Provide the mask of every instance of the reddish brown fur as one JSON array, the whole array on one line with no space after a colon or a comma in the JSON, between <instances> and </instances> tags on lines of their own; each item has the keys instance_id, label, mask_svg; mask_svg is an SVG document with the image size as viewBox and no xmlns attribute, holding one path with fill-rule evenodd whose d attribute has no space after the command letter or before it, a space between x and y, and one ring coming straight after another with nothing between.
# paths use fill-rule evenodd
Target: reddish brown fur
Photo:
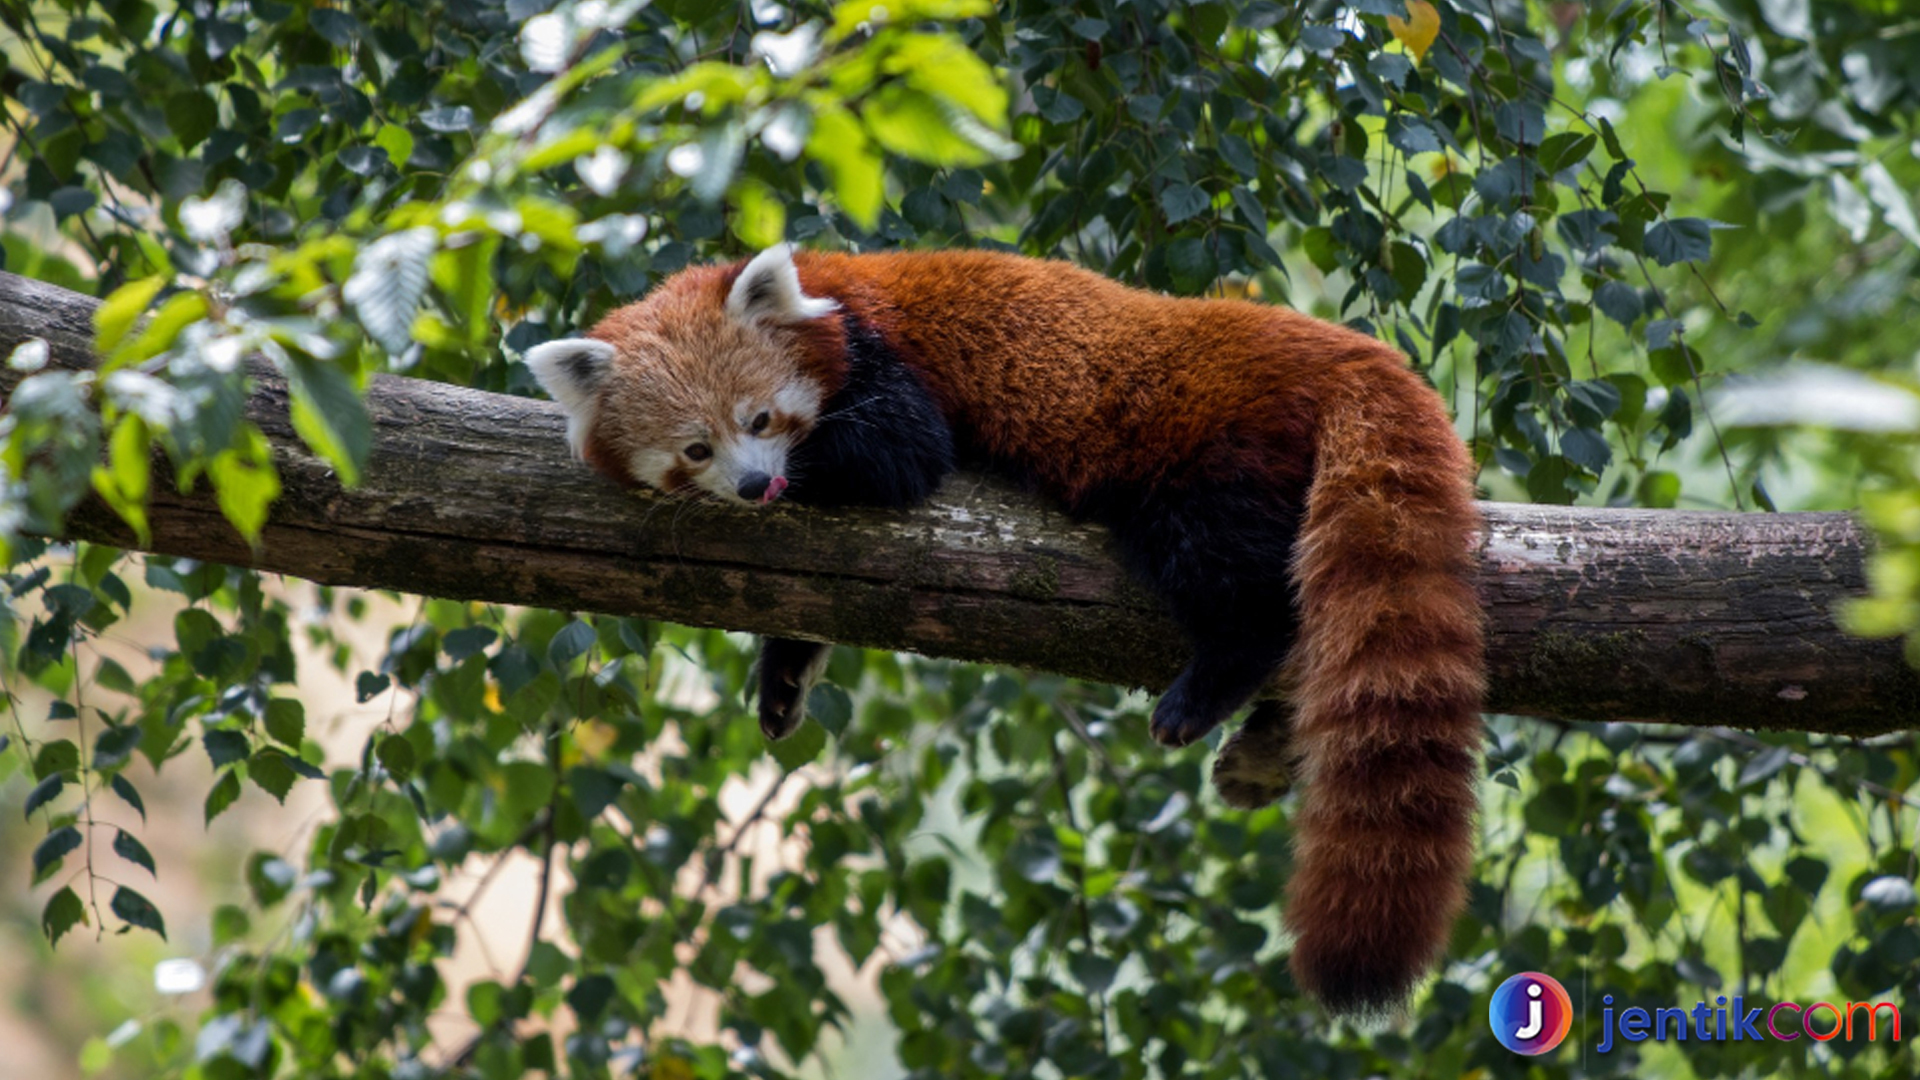
<instances>
[{"instance_id":1,"label":"reddish brown fur","mask_svg":"<svg viewBox=\"0 0 1920 1080\"><path fill-rule=\"evenodd\" d=\"M1305 520L1293 558L1302 629L1291 659L1293 749L1307 787L1287 908L1296 981L1337 1011L1378 1009L1398 1000L1439 957L1462 905L1472 852L1482 685L1482 617L1470 582L1478 521L1471 501L1469 461L1437 396L1377 339L1284 309L1236 301L1174 299L1128 288L1072 266L982 252L797 255L801 285L872 325L924 379L962 437L1073 506L1108 483L1255 475L1306 501ZM593 332L628 353L658 344L650 326L715 322L736 269L708 268L676 276L642 304L615 314ZM1235 801L1271 798L1287 763L1282 720L1262 713L1260 726L1232 745L1234 780L1255 780ZM829 316L795 332L790 346L830 394L844 376L841 319Z\"/></svg>"},{"instance_id":2,"label":"reddish brown fur","mask_svg":"<svg viewBox=\"0 0 1920 1080\"><path fill-rule=\"evenodd\" d=\"M1470 463L1436 395L1374 338L1283 309L1240 302L1179 300L1137 291L1069 266L979 253L799 257L802 282L810 294L833 297L881 327L925 375L955 421L995 454L1019 463L1069 503L1104 481L1150 479L1176 464L1211 455L1222 472L1254 464L1284 487L1310 483L1306 522L1294 556L1303 627L1293 658L1295 741L1307 785L1287 910L1296 979L1306 989L1342 1011L1387 1006L1439 958L1463 902L1472 853L1482 689L1482 616L1470 582L1477 517L1471 501Z\"/></svg>"},{"instance_id":3,"label":"reddish brown fur","mask_svg":"<svg viewBox=\"0 0 1920 1080\"><path fill-rule=\"evenodd\" d=\"M1294 563L1301 604L1301 636L1292 655L1296 747L1303 758L1308 794L1297 820L1296 869L1289 886L1287 919L1298 938L1291 961L1297 981L1335 1008L1378 1009L1392 1001L1379 987L1408 987L1439 958L1463 903L1472 857L1483 689L1482 614L1471 585L1477 516L1471 500L1469 461L1436 396L1398 365L1330 389L1323 400L1318 437L1319 462Z\"/></svg>"}]
</instances>

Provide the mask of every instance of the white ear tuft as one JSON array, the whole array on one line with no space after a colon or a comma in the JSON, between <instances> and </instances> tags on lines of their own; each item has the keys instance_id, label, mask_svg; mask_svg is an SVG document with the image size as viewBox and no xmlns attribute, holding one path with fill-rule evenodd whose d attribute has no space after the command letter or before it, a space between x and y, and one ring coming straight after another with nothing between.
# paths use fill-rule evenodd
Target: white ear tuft
<instances>
[{"instance_id":1,"label":"white ear tuft","mask_svg":"<svg viewBox=\"0 0 1920 1080\"><path fill-rule=\"evenodd\" d=\"M587 431L594 417L597 392L610 368L617 350L610 343L586 338L553 340L533 347L525 353L525 362L543 388L568 413L568 438L576 457L582 453Z\"/></svg>"},{"instance_id":2,"label":"white ear tuft","mask_svg":"<svg viewBox=\"0 0 1920 1080\"><path fill-rule=\"evenodd\" d=\"M783 243L766 249L749 261L732 287L726 305L728 313L745 322L795 323L823 316L838 308L834 300L807 296L802 290L790 245Z\"/></svg>"}]
</instances>

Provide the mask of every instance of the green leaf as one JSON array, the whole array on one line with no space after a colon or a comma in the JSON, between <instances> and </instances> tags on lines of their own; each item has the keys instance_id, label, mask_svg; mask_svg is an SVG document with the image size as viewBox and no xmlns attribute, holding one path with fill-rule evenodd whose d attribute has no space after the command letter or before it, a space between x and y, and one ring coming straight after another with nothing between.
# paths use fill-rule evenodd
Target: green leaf
<instances>
[{"instance_id":1,"label":"green leaf","mask_svg":"<svg viewBox=\"0 0 1920 1080\"><path fill-rule=\"evenodd\" d=\"M382 126L374 137L375 144L387 152L389 160L397 167L404 167L411 157L414 146L414 137L405 127L393 123L389 123Z\"/></svg>"},{"instance_id":2,"label":"green leaf","mask_svg":"<svg viewBox=\"0 0 1920 1080\"><path fill-rule=\"evenodd\" d=\"M272 907L286 897L292 890L298 879L298 874L294 867L284 860L264 852L256 852L248 861L246 875L249 891L255 903L263 909Z\"/></svg>"},{"instance_id":3,"label":"green leaf","mask_svg":"<svg viewBox=\"0 0 1920 1080\"><path fill-rule=\"evenodd\" d=\"M371 338L391 355L405 354L413 343L412 328L429 280L429 260L440 242L437 230L422 227L389 234L368 245L354 261L353 270L341 293Z\"/></svg>"},{"instance_id":4,"label":"green leaf","mask_svg":"<svg viewBox=\"0 0 1920 1080\"><path fill-rule=\"evenodd\" d=\"M974 166L1016 156L1019 148L979 122L975 118L945 100L899 83L888 83L869 98L862 113L868 130L883 148L911 159L936 166Z\"/></svg>"},{"instance_id":5,"label":"green leaf","mask_svg":"<svg viewBox=\"0 0 1920 1080\"><path fill-rule=\"evenodd\" d=\"M209 792L204 804L204 822L209 825L238 799L241 792L241 787L238 776L230 770L224 773Z\"/></svg>"},{"instance_id":6,"label":"green leaf","mask_svg":"<svg viewBox=\"0 0 1920 1080\"><path fill-rule=\"evenodd\" d=\"M1083 952L1070 955L1068 965L1075 978L1089 994L1103 994L1111 987L1118 970L1118 963L1109 957Z\"/></svg>"},{"instance_id":7,"label":"green leaf","mask_svg":"<svg viewBox=\"0 0 1920 1080\"><path fill-rule=\"evenodd\" d=\"M574 803L583 818L590 819L597 817L617 798L625 783L620 778L605 770L588 766L575 766L567 772L567 783Z\"/></svg>"},{"instance_id":8,"label":"green leaf","mask_svg":"<svg viewBox=\"0 0 1920 1080\"><path fill-rule=\"evenodd\" d=\"M159 355L173 346L186 326L205 319L210 309L206 297L197 291L187 291L174 294L161 304L138 333L125 340L114 352L101 370L108 371L143 362Z\"/></svg>"},{"instance_id":9,"label":"green leaf","mask_svg":"<svg viewBox=\"0 0 1920 1080\"><path fill-rule=\"evenodd\" d=\"M94 312L94 323L96 328L95 351L102 358L110 357L137 320L146 312L160 292L168 283L167 275L156 275L127 282L109 295Z\"/></svg>"},{"instance_id":10,"label":"green leaf","mask_svg":"<svg viewBox=\"0 0 1920 1080\"><path fill-rule=\"evenodd\" d=\"M142 544L150 542L151 535L146 509L151 469L149 429L144 419L136 415L126 415L117 422L110 438L107 465L95 467L92 474L93 487L116 513L133 529Z\"/></svg>"},{"instance_id":11,"label":"green leaf","mask_svg":"<svg viewBox=\"0 0 1920 1080\"><path fill-rule=\"evenodd\" d=\"M810 688L806 704L806 714L837 738L852 719L853 707L851 699L845 690L829 683L822 683Z\"/></svg>"},{"instance_id":12,"label":"green leaf","mask_svg":"<svg viewBox=\"0 0 1920 1080\"><path fill-rule=\"evenodd\" d=\"M747 179L735 184L732 195L734 210L731 220L732 231L749 249L760 250L778 244L785 236L786 214L785 206L771 188L757 180Z\"/></svg>"},{"instance_id":13,"label":"green leaf","mask_svg":"<svg viewBox=\"0 0 1920 1080\"><path fill-rule=\"evenodd\" d=\"M1582 162L1590 155L1598 144L1595 135L1565 132L1547 138L1542 144L1538 152L1539 162L1551 173L1557 173Z\"/></svg>"},{"instance_id":14,"label":"green leaf","mask_svg":"<svg viewBox=\"0 0 1920 1080\"><path fill-rule=\"evenodd\" d=\"M604 1013L607 1005L612 998L616 988L613 980L604 974L595 974L577 980L574 986L566 995L567 1003L583 1026L597 1022Z\"/></svg>"},{"instance_id":15,"label":"green leaf","mask_svg":"<svg viewBox=\"0 0 1920 1080\"><path fill-rule=\"evenodd\" d=\"M1627 161L1627 156L1612 125L1605 117L1600 117L1599 123L1603 141L1611 157L1617 161Z\"/></svg>"},{"instance_id":16,"label":"green leaf","mask_svg":"<svg viewBox=\"0 0 1920 1080\"><path fill-rule=\"evenodd\" d=\"M363 31L360 23L351 13L339 9L315 7L308 14L309 26L334 46L345 48L350 46Z\"/></svg>"},{"instance_id":17,"label":"green leaf","mask_svg":"<svg viewBox=\"0 0 1920 1080\"><path fill-rule=\"evenodd\" d=\"M1184 183L1171 183L1161 190L1159 201L1166 216L1167 224L1171 226L1187 220L1200 214L1211 206L1211 201L1204 190L1195 185Z\"/></svg>"},{"instance_id":18,"label":"green leaf","mask_svg":"<svg viewBox=\"0 0 1920 1080\"><path fill-rule=\"evenodd\" d=\"M287 754L273 748L268 748L255 753L248 759L247 770L249 779L257 786L283 804L297 777Z\"/></svg>"},{"instance_id":19,"label":"green leaf","mask_svg":"<svg viewBox=\"0 0 1920 1080\"><path fill-rule=\"evenodd\" d=\"M441 639L441 647L450 659L457 663L486 650L499 637L494 630L483 626L469 626L447 632Z\"/></svg>"},{"instance_id":20,"label":"green leaf","mask_svg":"<svg viewBox=\"0 0 1920 1080\"><path fill-rule=\"evenodd\" d=\"M65 856L81 846L84 839L78 829L70 824L53 830L37 845L32 855L33 879L36 883L42 880L58 866Z\"/></svg>"},{"instance_id":21,"label":"green leaf","mask_svg":"<svg viewBox=\"0 0 1920 1080\"><path fill-rule=\"evenodd\" d=\"M1682 386L1690 382L1699 374L1691 348L1683 342L1677 342L1665 347L1651 349L1648 355L1650 370L1667 387Z\"/></svg>"},{"instance_id":22,"label":"green leaf","mask_svg":"<svg viewBox=\"0 0 1920 1080\"><path fill-rule=\"evenodd\" d=\"M1887 224L1913 244L1920 245L1920 220L1916 216L1908 191L1909 185L1903 185L1879 159L1868 160L1860 171L1868 195L1881 210Z\"/></svg>"},{"instance_id":23,"label":"green leaf","mask_svg":"<svg viewBox=\"0 0 1920 1080\"><path fill-rule=\"evenodd\" d=\"M1599 432L1586 428L1575 427L1565 430L1561 435L1560 450L1563 457L1589 472L1596 474L1602 473L1611 459L1611 451L1605 439Z\"/></svg>"},{"instance_id":24,"label":"green leaf","mask_svg":"<svg viewBox=\"0 0 1920 1080\"><path fill-rule=\"evenodd\" d=\"M221 768L243 760L250 754L251 748L245 735L237 731L223 730L210 730L203 735L203 744L207 754L215 768Z\"/></svg>"},{"instance_id":25,"label":"green leaf","mask_svg":"<svg viewBox=\"0 0 1920 1080\"><path fill-rule=\"evenodd\" d=\"M1430 123L1419 117L1397 113L1388 118L1386 130L1389 143L1404 154L1411 155L1433 152L1443 152L1445 147ZM1245 175L1254 175L1252 170L1238 169Z\"/></svg>"},{"instance_id":26,"label":"green leaf","mask_svg":"<svg viewBox=\"0 0 1920 1080\"><path fill-rule=\"evenodd\" d=\"M62 773L55 773L45 777L28 793L23 816L30 819L33 813L57 797L64 788L66 781Z\"/></svg>"},{"instance_id":27,"label":"green leaf","mask_svg":"<svg viewBox=\"0 0 1920 1080\"><path fill-rule=\"evenodd\" d=\"M86 909L78 894L70 887L65 887L56 892L48 901L43 910L41 922L42 930L51 945L57 945L59 940L75 926L88 923Z\"/></svg>"},{"instance_id":28,"label":"green leaf","mask_svg":"<svg viewBox=\"0 0 1920 1080\"><path fill-rule=\"evenodd\" d=\"M116 774L109 780L109 786L112 791L139 814L143 822L147 819L143 801L136 788L122 774Z\"/></svg>"},{"instance_id":29,"label":"green leaf","mask_svg":"<svg viewBox=\"0 0 1920 1080\"><path fill-rule=\"evenodd\" d=\"M469 1016L484 1029L498 1024L504 1018L504 991L500 984L495 982L477 982L468 987L466 998Z\"/></svg>"},{"instance_id":30,"label":"green leaf","mask_svg":"<svg viewBox=\"0 0 1920 1080\"><path fill-rule=\"evenodd\" d=\"M122 885L116 891L110 905L113 912L131 926L151 930L165 940L167 935L163 918L151 902L141 894Z\"/></svg>"},{"instance_id":31,"label":"green leaf","mask_svg":"<svg viewBox=\"0 0 1920 1080\"><path fill-rule=\"evenodd\" d=\"M1575 493L1565 483L1574 474L1567 460L1559 455L1549 455L1533 463L1526 477L1526 488L1531 499L1539 503L1563 505L1571 505Z\"/></svg>"},{"instance_id":32,"label":"green leaf","mask_svg":"<svg viewBox=\"0 0 1920 1080\"><path fill-rule=\"evenodd\" d=\"M524 965L529 979L535 987L545 988L556 986L572 970L573 964L566 954L551 942L541 941L534 944L530 950Z\"/></svg>"},{"instance_id":33,"label":"green leaf","mask_svg":"<svg viewBox=\"0 0 1920 1080\"><path fill-rule=\"evenodd\" d=\"M1301 244L1310 261L1323 273L1332 273L1339 267L1338 246L1330 228L1318 226L1307 230L1302 236Z\"/></svg>"},{"instance_id":34,"label":"green leaf","mask_svg":"<svg viewBox=\"0 0 1920 1080\"><path fill-rule=\"evenodd\" d=\"M1170 244L1166 251L1167 267L1177 292L1192 296L1205 291L1216 279L1218 271L1212 250L1206 237L1183 237Z\"/></svg>"},{"instance_id":35,"label":"green leaf","mask_svg":"<svg viewBox=\"0 0 1920 1080\"><path fill-rule=\"evenodd\" d=\"M1659 509L1671 509L1676 506L1681 490L1681 480L1674 472L1656 471L1644 474L1639 485L1638 500L1643 506Z\"/></svg>"},{"instance_id":36,"label":"green leaf","mask_svg":"<svg viewBox=\"0 0 1920 1080\"><path fill-rule=\"evenodd\" d=\"M1675 972L1681 979L1709 989L1719 988L1724 980L1719 972L1696 954L1680 957L1674 964Z\"/></svg>"},{"instance_id":37,"label":"green leaf","mask_svg":"<svg viewBox=\"0 0 1920 1080\"><path fill-rule=\"evenodd\" d=\"M504 767L501 800L517 820L527 820L551 801L556 783L552 770L543 764L534 762L512 762Z\"/></svg>"},{"instance_id":38,"label":"green leaf","mask_svg":"<svg viewBox=\"0 0 1920 1080\"><path fill-rule=\"evenodd\" d=\"M743 100L758 80L758 73L731 64L709 61L696 64L669 78L642 83L632 105L637 112L644 113L666 106L698 100L706 115L713 115L720 110Z\"/></svg>"},{"instance_id":39,"label":"green leaf","mask_svg":"<svg viewBox=\"0 0 1920 1080\"><path fill-rule=\"evenodd\" d=\"M35 756L34 775L44 780L58 773L74 772L79 768L80 758L78 747L68 739L45 740Z\"/></svg>"},{"instance_id":40,"label":"green leaf","mask_svg":"<svg viewBox=\"0 0 1920 1080\"><path fill-rule=\"evenodd\" d=\"M416 754L411 744L405 737L398 735L388 735L380 740L376 749L376 757L387 772L398 783L405 783L412 775L416 765Z\"/></svg>"},{"instance_id":41,"label":"green leaf","mask_svg":"<svg viewBox=\"0 0 1920 1080\"><path fill-rule=\"evenodd\" d=\"M1050 829L1039 829L1027 833L1009 849L1007 858L1014 871L1024 880L1038 884L1050 883L1060 872L1062 861L1058 842Z\"/></svg>"},{"instance_id":42,"label":"green leaf","mask_svg":"<svg viewBox=\"0 0 1920 1080\"><path fill-rule=\"evenodd\" d=\"M123 858L145 869L152 875L157 876L157 870L151 855L143 844L136 838L124 830L116 830L116 836L112 845L114 852Z\"/></svg>"},{"instance_id":43,"label":"green leaf","mask_svg":"<svg viewBox=\"0 0 1920 1080\"><path fill-rule=\"evenodd\" d=\"M267 732L273 739L297 751L303 744L305 723L304 706L300 701L289 698L276 698L269 701L265 710L264 725Z\"/></svg>"},{"instance_id":44,"label":"green leaf","mask_svg":"<svg viewBox=\"0 0 1920 1080\"><path fill-rule=\"evenodd\" d=\"M291 390L291 419L295 429L305 443L334 467L344 486L356 486L372 447L372 424L368 411L352 380L335 364L295 357L286 367Z\"/></svg>"},{"instance_id":45,"label":"green leaf","mask_svg":"<svg viewBox=\"0 0 1920 1080\"><path fill-rule=\"evenodd\" d=\"M215 455L206 469L215 489L217 502L227 520L250 543L256 542L267 519L269 509L281 492L281 485L273 466L270 446L258 431L249 424L237 430L240 448L225 450Z\"/></svg>"},{"instance_id":46,"label":"green leaf","mask_svg":"<svg viewBox=\"0 0 1920 1080\"><path fill-rule=\"evenodd\" d=\"M435 255L429 265L430 276L444 298L447 310L465 331L467 345L482 346L492 337L494 306L499 298L499 291L493 275L499 244L498 238L484 237L443 250Z\"/></svg>"},{"instance_id":47,"label":"green leaf","mask_svg":"<svg viewBox=\"0 0 1920 1080\"><path fill-rule=\"evenodd\" d=\"M211 613L198 608L187 608L176 614L174 622L175 636L179 651L183 656L190 658L204 651L208 646L224 637L224 630Z\"/></svg>"},{"instance_id":48,"label":"green leaf","mask_svg":"<svg viewBox=\"0 0 1920 1080\"><path fill-rule=\"evenodd\" d=\"M364 704L388 690L392 682L388 675L371 672L361 672L356 678L356 702Z\"/></svg>"},{"instance_id":49,"label":"green leaf","mask_svg":"<svg viewBox=\"0 0 1920 1080\"><path fill-rule=\"evenodd\" d=\"M557 632L549 643L548 656L550 664L564 672L573 660L584 654L596 642L596 635L592 625L582 620L575 619Z\"/></svg>"},{"instance_id":50,"label":"green leaf","mask_svg":"<svg viewBox=\"0 0 1920 1080\"><path fill-rule=\"evenodd\" d=\"M1642 301L1639 292L1632 287L1618 281L1608 280L1593 291L1594 306L1607 316L1622 326L1630 329L1643 313Z\"/></svg>"},{"instance_id":51,"label":"green leaf","mask_svg":"<svg viewBox=\"0 0 1920 1080\"><path fill-rule=\"evenodd\" d=\"M913 34L900 39L882 64L883 71L903 77L908 85L951 102L965 109L981 122L996 128L1003 127L1007 119L1009 95L992 68L957 38L946 34Z\"/></svg>"},{"instance_id":52,"label":"green leaf","mask_svg":"<svg viewBox=\"0 0 1920 1080\"><path fill-rule=\"evenodd\" d=\"M1576 380L1565 385L1569 411L1581 425L1590 428L1597 428L1620 408L1622 403L1621 391L1611 382L1600 380Z\"/></svg>"},{"instance_id":53,"label":"green leaf","mask_svg":"<svg viewBox=\"0 0 1920 1080\"><path fill-rule=\"evenodd\" d=\"M251 918L243 907L231 904L223 904L215 909L211 921L214 944L216 948L241 942L251 931Z\"/></svg>"},{"instance_id":54,"label":"green leaf","mask_svg":"<svg viewBox=\"0 0 1920 1080\"><path fill-rule=\"evenodd\" d=\"M786 738L769 743L769 753L786 771L790 772L817 761L829 742L825 727L810 718Z\"/></svg>"},{"instance_id":55,"label":"green leaf","mask_svg":"<svg viewBox=\"0 0 1920 1080\"><path fill-rule=\"evenodd\" d=\"M1663 266L1671 266L1681 262L1707 260L1711 252L1711 224L1704 219L1692 218L1679 218L1660 222L1646 232L1643 243L1646 253Z\"/></svg>"},{"instance_id":56,"label":"green leaf","mask_svg":"<svg viewBox=\"0 0 1920 1080\"><path fill-rule=\"evenodd\" d=\"M817 112L806 147L807 157L820 165L831 178L834 194L842 210L863 228L873 228L883 204L884 188L883 160L872 146L865 131L851 112L837 105Z\"/></svg>"}]
</instances>

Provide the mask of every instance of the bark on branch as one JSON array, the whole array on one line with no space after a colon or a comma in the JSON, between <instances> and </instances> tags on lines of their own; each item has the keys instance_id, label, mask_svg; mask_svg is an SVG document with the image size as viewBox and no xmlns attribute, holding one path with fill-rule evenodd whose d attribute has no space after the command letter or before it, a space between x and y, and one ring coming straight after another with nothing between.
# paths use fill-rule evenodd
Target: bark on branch
<instances>
[{"instance_id":1,"label":"bark on branch","mask_svg":"<svg viewBox=\"0 0 1920 1080\"><path fill-rule=\"evenodd\" d=\"M274 442L284 490L257 549L249 549L207 497L155 490L149 551L261 568L329 584L646 617L1052 671L1078 677L1158 689L1184 662L1177 631L1115 563L1105 534L995 480L960 474L929 505L910 512L749 511L627 494L568 458L558 407L537 401L400 378L377 378L368 399L377 435L362 485L348 491L290 430L284 383L262 377L248 412ZM1920 684L1895 643L1849 639L1833 624L1832 604L1863 589L1863 532L1848 515L1696 513L1487 504L1481 590L1490 622L1491 709L1541 717L1776 728L1859 735L1920 726ZM0 273L0 357L30 336L46 339L59 366L90 366L92 298ZM90 500L68 523L71 536L133 548L133 536L105 506ZM20 373L0 368L0 385L9 395Z\"/></svg>"}]
</instances>

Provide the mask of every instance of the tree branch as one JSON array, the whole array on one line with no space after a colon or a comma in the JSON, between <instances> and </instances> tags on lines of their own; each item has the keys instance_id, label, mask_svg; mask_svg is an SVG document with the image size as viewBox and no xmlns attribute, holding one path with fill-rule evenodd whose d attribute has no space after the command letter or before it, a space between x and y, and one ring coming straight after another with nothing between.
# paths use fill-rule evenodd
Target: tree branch
<instances>
[{"instance_id":1,"label":"tree branch","mask_svg":"<svg viewBox=\"0 0 1920 1080\"><path fill-rule=\"evenodd\" d=\"M253 567L337 585L646 617L1043 670L1128 685L1163 687L1185 658L1176 629L1113 559L1106 534L998 481L962 473L916 511L740 510L624 492L567 458L560 411L547 403L397 377L376 378L367 399L377 434L362 485L350 491L291 432L285 383L263 372L248 411L273 442L285 490L255 551L234 533L205 492L184 497L157 482L151 504L152 551ZM1772 728L1859 735L1920 726L1920 682L1896 643L1850 639L1833 624L1833 603L1863 591L1863 531L1847 514L1735 514L1487 504L1481 591L1489 618L1490 709L1544 717ZM90 366L92 298L0 273L0 357L29 336L46 338L58 366ZM99 501L87 501L68 524L70 536L134 548L134 536ZM0 388L9 393L21 374L0 367Z\"/></svg>"}]
</instances>

